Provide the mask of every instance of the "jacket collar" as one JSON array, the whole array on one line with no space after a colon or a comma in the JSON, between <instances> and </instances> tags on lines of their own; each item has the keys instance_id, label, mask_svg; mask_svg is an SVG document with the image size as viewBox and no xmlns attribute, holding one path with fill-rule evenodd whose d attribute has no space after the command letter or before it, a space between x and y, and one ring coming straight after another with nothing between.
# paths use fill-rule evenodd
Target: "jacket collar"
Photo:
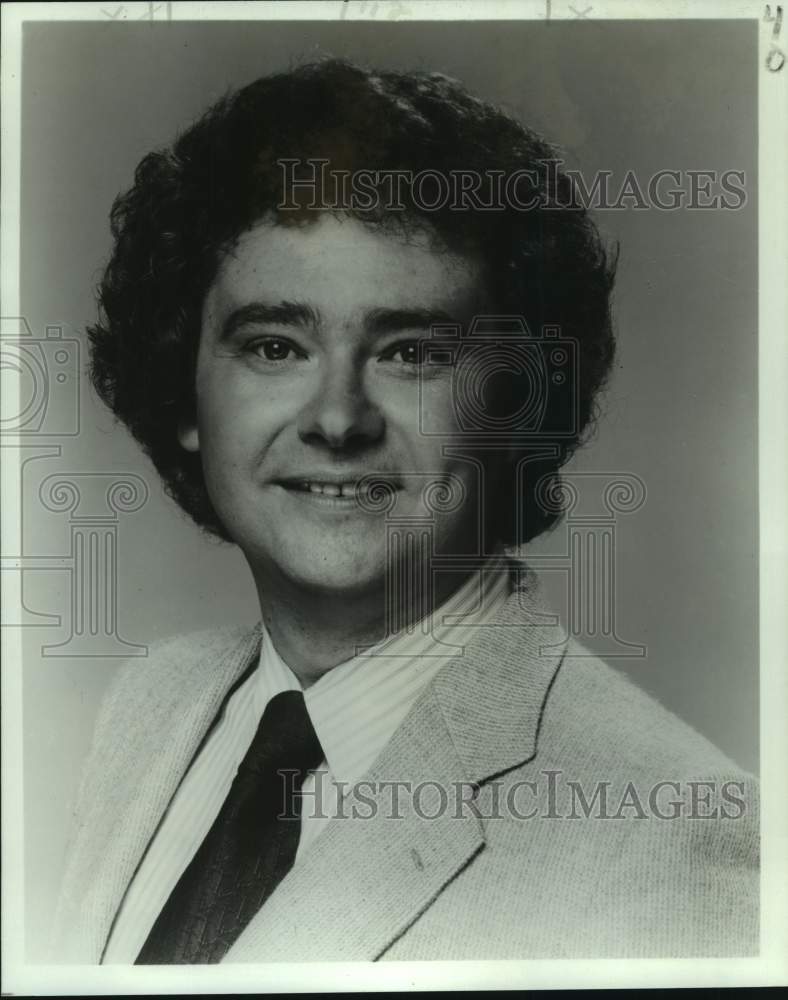
<instances>
[{"instance_id":1,"label":"jacket collar","mask_svg":"<svg viewBox=\"0 0 788 1000\"><path fill-rule=\"evenodd\" d=\"M469 780L479 783L530 760L536 754L542 711L565 650L566 636L555 615L547 607L536 575L522 564L511 563L512 592L492 623L477 629L462 655L451 660L435 679L432 686L445 718L448 729Z\"/></svg>"}]
</instances>

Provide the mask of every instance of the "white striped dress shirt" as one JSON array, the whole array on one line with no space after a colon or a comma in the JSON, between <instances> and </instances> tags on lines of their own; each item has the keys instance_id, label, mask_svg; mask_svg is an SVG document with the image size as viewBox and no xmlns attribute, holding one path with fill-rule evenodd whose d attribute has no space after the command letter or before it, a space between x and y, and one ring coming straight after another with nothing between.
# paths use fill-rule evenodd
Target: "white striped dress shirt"
<instances>
[{"instance_id":1,"label":"white striped dress shirt","mask_svg":"<svg viewBox=\"0 0 788 1000\"><path fill-rule=\"evenodd\" d=\"M334 813L343 789L359 780L374 763L424 687L445 663L467 643L473 629L488 622L509 593L506 557L496 555L481 572L477 571L428 619L331 669L304 692L305 704L326 758L316 771L308 774L302 789L301 830L295 865L309 848ZM211 827L229 791L239 765L247 751L268 701L283 690L302 690L298 679L277 653L264 627L258 666L228 700L224 712L186 774L126 894L113 927L102 962L133 964L166 900Z\"/></svg>"}]
</instances>

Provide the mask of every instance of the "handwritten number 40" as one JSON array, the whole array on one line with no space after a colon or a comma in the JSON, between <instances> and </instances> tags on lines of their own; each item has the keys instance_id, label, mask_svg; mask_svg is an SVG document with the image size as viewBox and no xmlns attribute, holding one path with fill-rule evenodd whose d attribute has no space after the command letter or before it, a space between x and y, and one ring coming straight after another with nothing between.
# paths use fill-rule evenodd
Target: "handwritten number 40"
<instances>
[{"instance_id":1,"label":"handwritten number 40","mask_svg":"<svg viewBox=\"0 0 788 1000\"><path fill-rule=\"evenodd\" d=\"M772 72L777 72L781 70L785 64L786 58L784 52L774 43L779 36L782 26L783 10L782 6L776 5L774 14L772 16L771 5L767 4L765 10L764 21L773 25L772 30L772 42L766 58L766 68Z\"/></svg>"}]
</instances>

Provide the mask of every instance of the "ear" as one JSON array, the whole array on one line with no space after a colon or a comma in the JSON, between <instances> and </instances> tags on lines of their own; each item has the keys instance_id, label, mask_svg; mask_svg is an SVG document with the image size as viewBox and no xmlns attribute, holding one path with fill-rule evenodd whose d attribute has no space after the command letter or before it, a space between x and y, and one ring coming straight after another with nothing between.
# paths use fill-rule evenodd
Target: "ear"
<instances>
[{"instance_id":1,"label":"ear","mask_svg":"<svg viewBox=\"0 0 788 1000\"><path fill-rule=\"evenodd\" d=\"M199 433L196 423L192 422L188 422L184 420L179 423L178 432L178 439L182 448L188 452L194 453L199 452Z\"/></svg>"}]
</instances>

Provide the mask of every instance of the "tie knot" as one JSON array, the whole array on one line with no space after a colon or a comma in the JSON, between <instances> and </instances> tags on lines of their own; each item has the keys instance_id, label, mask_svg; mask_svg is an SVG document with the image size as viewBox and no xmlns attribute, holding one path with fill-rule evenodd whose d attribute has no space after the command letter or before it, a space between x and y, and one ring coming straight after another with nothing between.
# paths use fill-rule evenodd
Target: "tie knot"
<instances>
[{"instance_id":1,"label":"tie knot","mask_svg":"<svg viewBox=\"0 0 788 1000\"><path fill-rule=\"evenodd\" d=\"M280 768L295 769L305 773L318 767L324 755L307 710L303 693L296 690L288 690L275 695L267 704L243 764L243 768L260 773Z\"/></svg>"}]
</instances>

